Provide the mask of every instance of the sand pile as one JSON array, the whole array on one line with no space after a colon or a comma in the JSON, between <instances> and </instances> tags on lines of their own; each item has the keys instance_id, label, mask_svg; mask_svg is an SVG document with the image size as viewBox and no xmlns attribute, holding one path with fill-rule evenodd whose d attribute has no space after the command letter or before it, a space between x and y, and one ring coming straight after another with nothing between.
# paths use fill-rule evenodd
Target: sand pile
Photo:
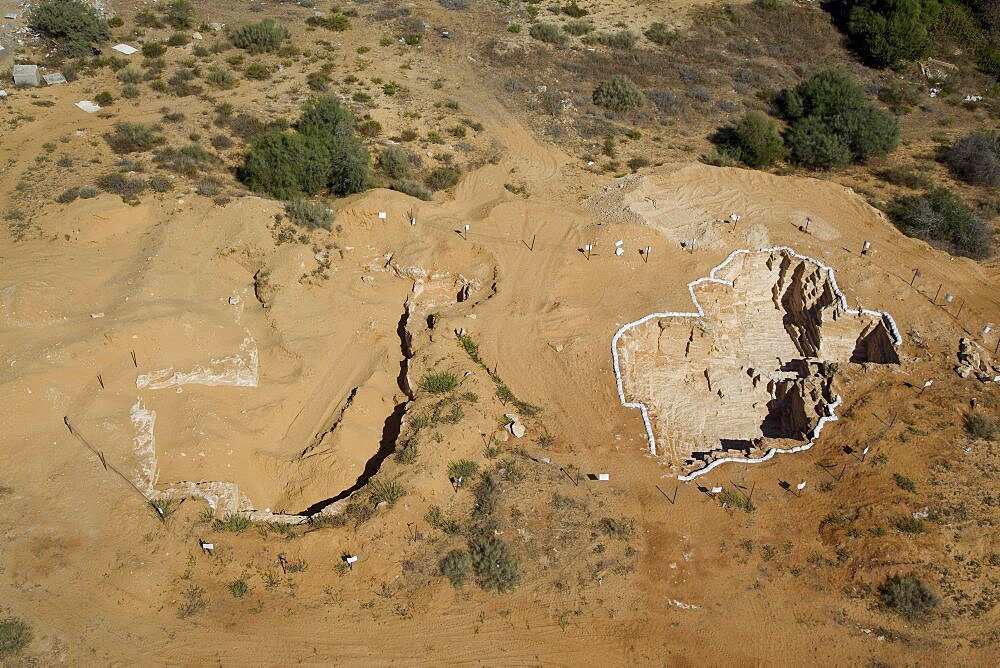
<instances>
[{"instance_id":1,"label":"sand pile","mask_svg":"<svg viewBox=\"0 0 1000 668\"><path fill-rule=\"evenodd\" d=\"M831 417L838 400L833 385L838 363L898 364L898 335L890 317L876 312L849 310L826 266L784 250L736 253L712 272L711 279L693 284L692 295L703 314L656 314L623 328L615 342L624 401L642 403L648 415L651 441L659 454L688 475L721 458L760 458L773 448L790 448L812 439L824 417Z\"/></svg>"}]
</instances>

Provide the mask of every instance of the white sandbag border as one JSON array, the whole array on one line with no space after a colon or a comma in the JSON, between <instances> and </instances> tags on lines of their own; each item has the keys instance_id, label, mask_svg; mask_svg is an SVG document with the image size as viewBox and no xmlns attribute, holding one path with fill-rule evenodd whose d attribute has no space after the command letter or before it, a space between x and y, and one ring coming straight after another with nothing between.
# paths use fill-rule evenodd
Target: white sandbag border
<instances>
[{"instance_id":1,"label":"white sandbag border","mask_svg":"<svg viewBox=\"0 0 1000 668\"><path fill-rule=\"evenodd\" d=\"M879 317L886 323L893 337L894 345L899 346L902 342L897 326L891 315L886 312L867 309L849 309L846 297L837 284L834 270L819 260L801 254L786 246L764 247L756 251L744 249L734 251L709 272L708 276L691 281L687 287L696 311L692 312L662 312L652 313L621 327L612 338L612 348L613 364L619 398L623 406L640 410L647 435L650 453L656 455L656 443L647 407L641 402L630 402L625 397L618 353L618 341L625 332L652 319L675 317L704 317L704 311L695 293L695 287L703 283L716 283L733 287L732 281L716 278L716 273L740 255L754 253L781 253L813 264L827 272L832 288L840 300L842 309L846 314L857 315L862 314ZM835 410L843 400L838 395L829 406L829 415L820 418L807 443L789 449L771 448L760 458L741 458L731 457L716 459L707 466L688 475L677 476L680 481L690 481L726 462L754 464L769 460L776 454L786 454L804 451L812 447L825 423L837 419Z\"/></svg>"}]
</instances>

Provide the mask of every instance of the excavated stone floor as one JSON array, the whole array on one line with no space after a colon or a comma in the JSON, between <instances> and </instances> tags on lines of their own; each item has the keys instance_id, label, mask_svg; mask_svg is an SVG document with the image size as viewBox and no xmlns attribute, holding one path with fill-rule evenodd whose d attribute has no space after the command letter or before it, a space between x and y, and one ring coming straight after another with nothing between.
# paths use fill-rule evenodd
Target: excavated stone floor
<instances>
[{"instance_id":1,"label":"excavated stone floor","mask_svg":"<svg viewBox=\"0 0 1000 668\"><path fill-rule=\"evenodd\" d=\"M821 417L830 415L836 397L831 386L839 363L898 363L892 321L884 314L848 310L835 286L830 270L811 260L780 250L736 254L713 272L713 279L697 283L692 289L704 314L653 317L624 328L616 343L624 401L644 404L657 454L687 474L702 469L718 458L758 458L772 448L790 448L809 440Z\"/></svg>"}]
</instances>

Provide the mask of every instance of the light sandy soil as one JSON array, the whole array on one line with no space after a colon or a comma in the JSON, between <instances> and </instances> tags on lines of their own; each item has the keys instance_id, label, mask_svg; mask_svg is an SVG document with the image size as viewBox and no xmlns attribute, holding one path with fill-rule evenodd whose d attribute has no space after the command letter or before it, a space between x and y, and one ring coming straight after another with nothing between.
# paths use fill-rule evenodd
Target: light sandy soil
<instances>
[{"instance_id":1,"label":"light sandy soil","mask_svg":"<svg viewBox=\"0 0 1000 668\"><path fill-rule=\"evenodd\" d=\"M313 234L318 246L276 243L270 227L282 204L244 196L222 206L179 192L132 207L109 195L41 211L32 221L41 233L0 242L0 612L29 620L36 635L24 658L39 665L480 663L625 664L766 663L992 665L1000 638L1000 569L988 559L997 553L997 445L966 440L960 423L972 397L992 416L998 412L997 385L959 379L952 369L960 336L980 340L989 359L1000 327L997 267L951 256L902 235L860 197L834 182L688 164L666 165L645 176L608 181L572 166L568 156L532 136L464 70L450 79L499 147L499 160L467 173L453 193L425 203L381 188L337 202L337 229ZM640 413L619 405L611 360L611 337L620 326L655 311L690 310L687 282L705 275L734 249L784 244L833 267L851 305L891 312L904 338L899 366L847 365L834 384L845 405L812 450L753 466L725 464L699 483L753 490L754 514L725 508L649 454ZM296 513L349 489L387 438L420 437L420 456L411 466L387 458L383 471L409 488L407 495L363 525L321 528L288 538L265 530L236 535L211 530L201 500L186 500L165 524L65 428L64 419L145 493L200 486L216 503ZM459 541L427 526L429 506L467 514L470 492L454 490L445 473L449 460L479 459L491 440L524 470L524 481L505 487L503 534L522 558L523 584L508 595L454 588L435 573L438 559ZM111 122L55 107L8 132L0 143L0 163L77 129L95 139ZM890 574L918 572L942 597L941 609L927 622L910 624L877 607L877 588ZM466 403L464 418L419 432L415 424L436 402L418 383L428 371L452 370L478 399ZM523 416L529 436L515 440L497 426L511 406L497 401L489 375L456 344L456 329L474 338L485 366L540 413ZM939 513L923 535L901 534L890 523L928 505ZM632 519L636 533L623 539L600 533L598 519ZM201 587L206 607L187 618L177 615L192 587ZM916 495L895 487L895 471L917 480ZM234 599L225 586L243 576L251 594ZM733 211L743 216L734 233L716 222ZM278 554L309 568L281 574ZM345 553L361 556L350 572L337 567ZM809 485L799 497L779 485L803 480ZM214 558L200 552L199 537L216 543ZM527 185L527 198L504 189L513 180ZM151 446L143 411L155 411ZM576 477L610 471L606 484ZM0 178L7 193L21 171ZM328 280L315 279L329 256ZM679 242L701 238L691 254ZM943 307L938 288L956 298ZM637 251L652 245L647 263Z\"/></svg>"}]
</instances>

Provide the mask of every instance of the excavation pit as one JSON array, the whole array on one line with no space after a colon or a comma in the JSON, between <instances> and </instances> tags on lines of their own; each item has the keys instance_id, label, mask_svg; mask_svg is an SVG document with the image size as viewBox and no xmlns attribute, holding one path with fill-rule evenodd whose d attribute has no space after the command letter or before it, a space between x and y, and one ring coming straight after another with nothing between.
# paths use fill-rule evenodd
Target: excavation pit
<instances>
[{"instance_id":1,"label":"excavation pit","mask_svg":"<svg viewBox=\"0 0 1000 668\"><path fill-rule=\"evenodd\" d=\"M832 386L840 364L898 364L899 336L891 316L883 312L849 309L830 268L786 248L734 252L706 278L689 284L696 310L688 313L655 313L623 327L612 340L621 403L642 410L652 452L682 471L682 478L693 478L725 461L761 462L779 452L793 452L809 447L840 401Z\"/></svg>"}]
</instances>

